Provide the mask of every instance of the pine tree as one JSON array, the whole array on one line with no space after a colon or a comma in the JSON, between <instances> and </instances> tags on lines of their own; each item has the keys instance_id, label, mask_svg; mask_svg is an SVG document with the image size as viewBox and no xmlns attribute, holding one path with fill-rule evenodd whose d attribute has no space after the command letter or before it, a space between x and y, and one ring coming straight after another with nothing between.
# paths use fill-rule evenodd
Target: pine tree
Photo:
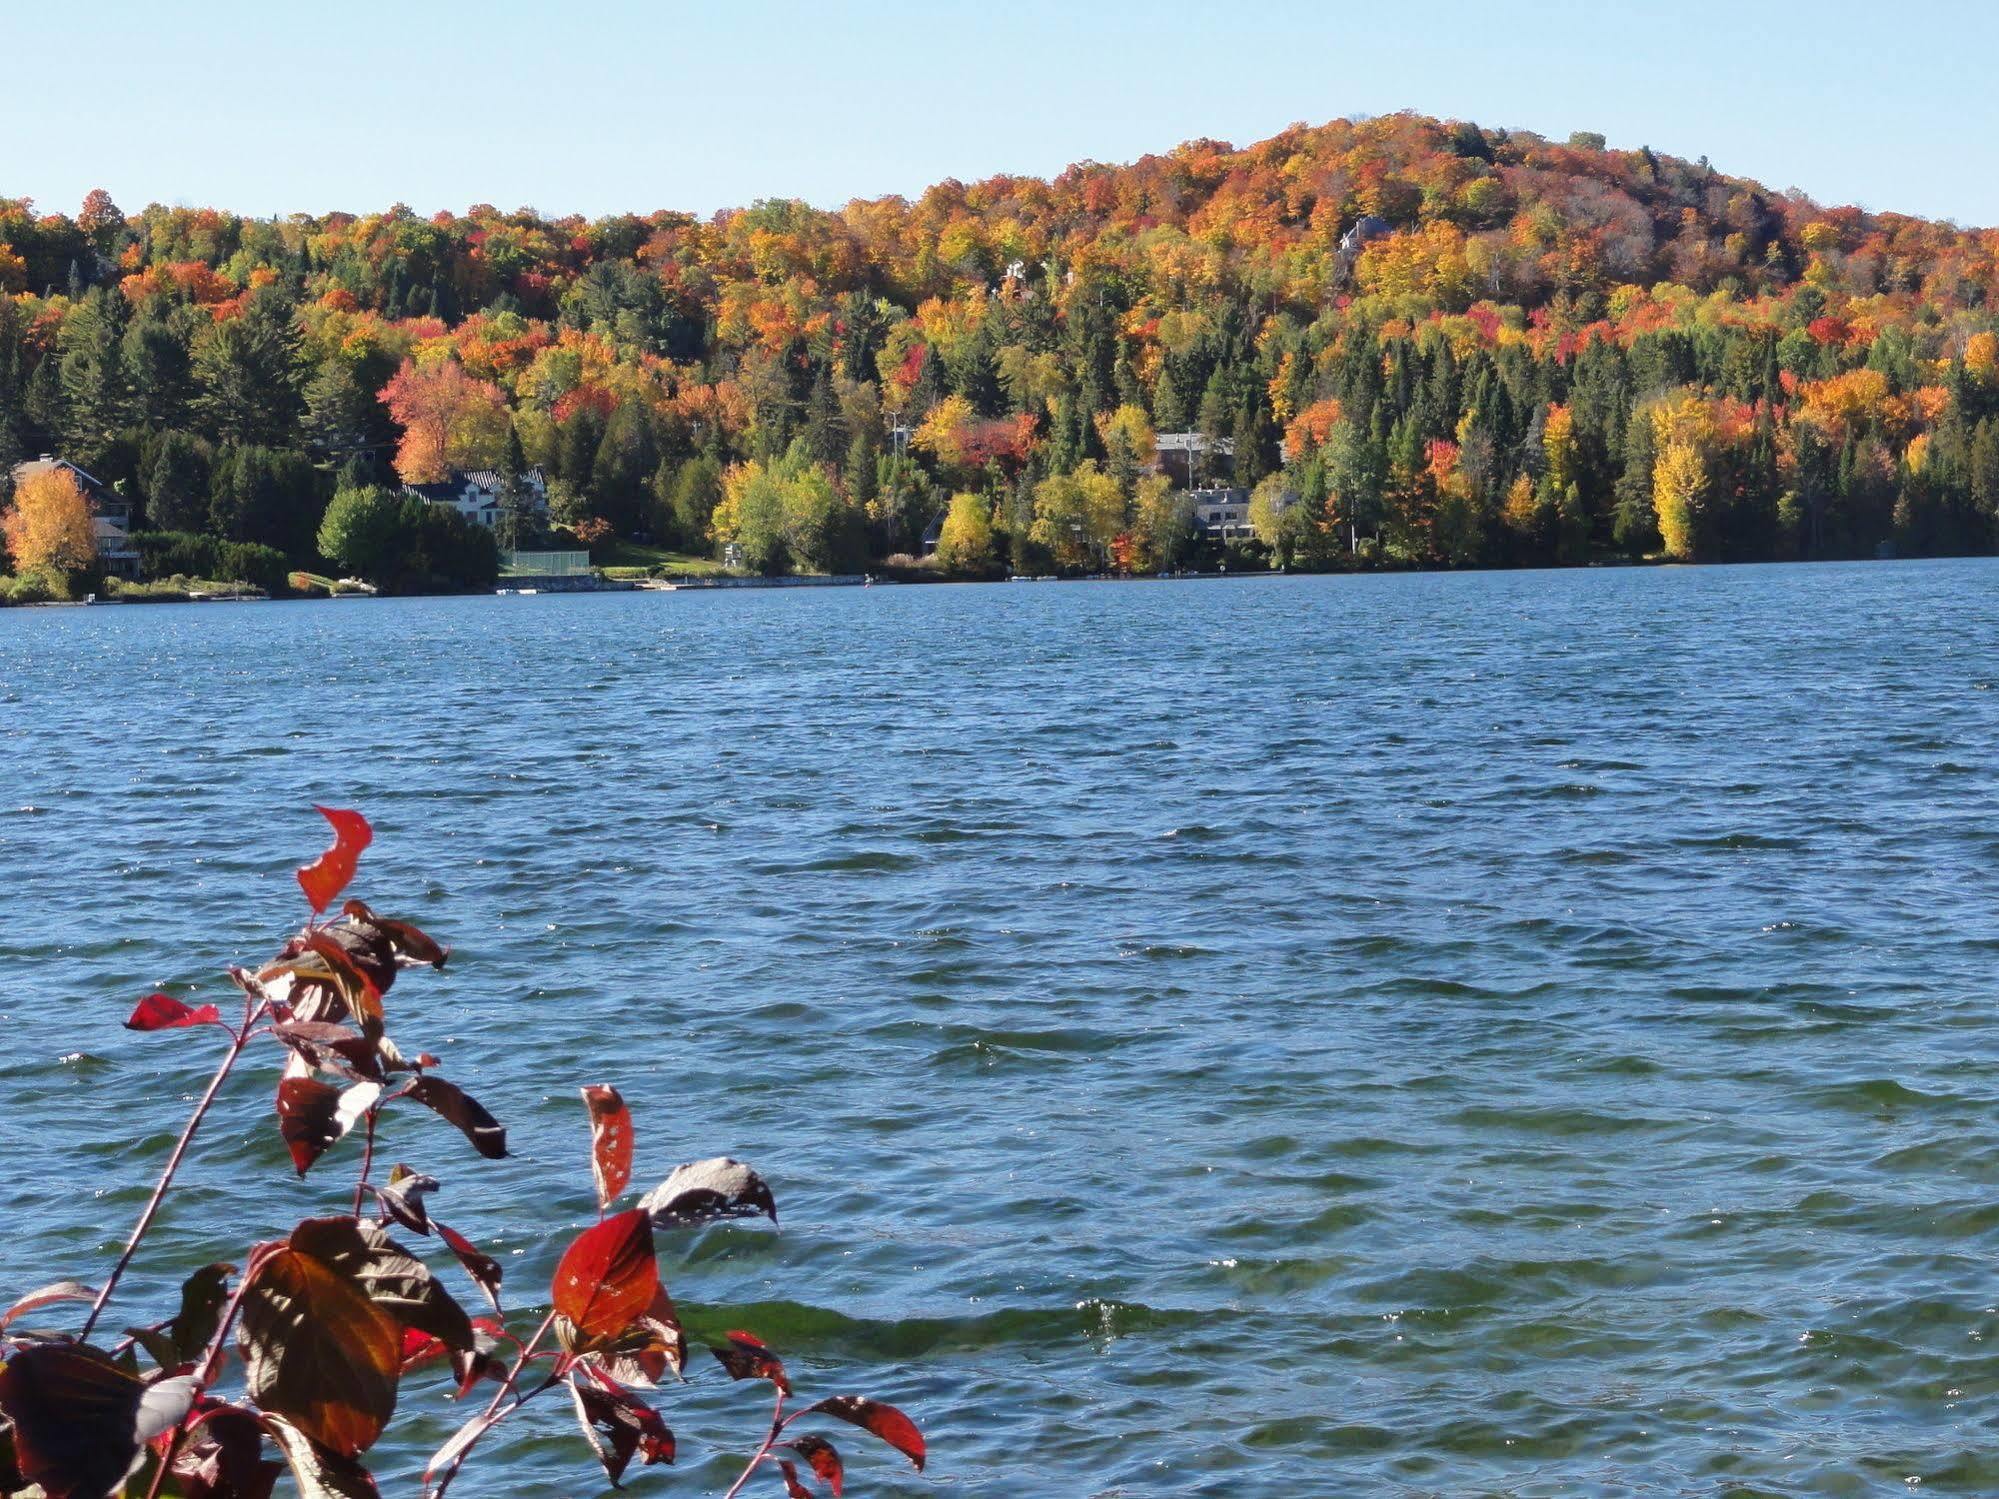
<instances>
[{"instance_id":1,"label":"pine tree","mask_svg":"<svg viewBox=\"0 0 1999 1499\"><path fill-rule=\"evenodd\" d=\"M188 343L179 326L150 304L129 324L122 338L122 356L130 391L131 417L154 430L180 427L186 420L191 393L191 361Z\"/></svg>"},{"instance_id":2,"label":"pine tree","mask_svg":"<svg viewBox=\"0 0 1999 1499\"><path fill-rule=\"evenodd\" d=\"M254 294L241 314L210 327L194 350L193 364L198 390L193 405L208 434L222 444L280 446L295 442L302 401L303 370L299 336L290 305L271 287Z\"/></svg>"},{"instance_id":3,"label":"pine tree","mask_svg":"<svg viewBox=\"0 0 1999 1499\"><path fill-rule=\"evenodd\" d=\"M510 422L499 470L499 513L495 539L503 550L518 550L529 544L536 526L533 492L526 481L526 457L517 426Z\"/></svg>"},{"instance_id":4,"label":"pine tree","mask_svg":"<svg viewBox=\"0 0 1999 1499\"><path fill-rule=\"evenodd\" d=\"M1654 552L1661 544L1653 498L1656 445L1653 424L1644 410L1635 413L1628 424L1622 472L1616 484L1613 537L1617 545L1634 557Z\"/></svg>"},{"instance_id":5,"label":"pine tree","mask_svg":"<svg viewBox=\"0 0 1999 1499\"><path fill-rule=\"evenodd\" d=\"M208 518L210 477L208 460L196 439L182 432L168 432L162 436L146 485L147 522L155 530L190 531L205 530Z\"/></svg>"},{"instance_id":6,"label":"pine tree","mask_svg":"<svg viewBox=\"0 0 1999 1499\"><path fill-rule=\"evenodd\" d=\"M94 287L63 325L59 374L64 398L63 437L68 457L81 464L94 467L105 456L119 433L129 422L130 405L121 344L126 318L126 305L123 296Z\"/></svg>"}]
</instances>

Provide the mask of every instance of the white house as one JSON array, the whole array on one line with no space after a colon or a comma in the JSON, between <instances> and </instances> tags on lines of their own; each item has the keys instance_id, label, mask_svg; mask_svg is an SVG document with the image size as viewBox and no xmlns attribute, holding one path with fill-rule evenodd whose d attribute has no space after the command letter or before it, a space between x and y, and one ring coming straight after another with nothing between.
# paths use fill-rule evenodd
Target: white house
<instances>
[{"instance_id":1,"label":"white house","mask_svg":"<svg viewBox=\"0 0 1999 1499\"><path fill-rule=\"evenodd\" d=\"M503 482L498 470L484 469L469 471L452 471L450 478L442 483L405 486L404 492L453 509L466 519L490 528L495 527L504 509L501 497ZM545 479L539 467L523 471L521 479L530 511L545 515L548 507Z\"/></svg>"}]
</instances>

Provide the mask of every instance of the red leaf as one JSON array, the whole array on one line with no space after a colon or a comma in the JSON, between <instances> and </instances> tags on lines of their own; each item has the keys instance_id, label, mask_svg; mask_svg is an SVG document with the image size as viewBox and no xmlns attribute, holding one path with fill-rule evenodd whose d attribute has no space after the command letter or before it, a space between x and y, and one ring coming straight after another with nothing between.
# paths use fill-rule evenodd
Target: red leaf
<instances>
[{"instance_id":1,"label":"red leaf","mask_svg":"<svg viewBox=\"0 0 1999 1499\"><path fill-rule=\"evenodd\" d=\"M442 1340L417 1328L405 1326L402 1333L401 1370L405 1373L447 1356L450 1350Z\"/></svg>"},{"instance_id":2,"label":"red leaf","mask_svg":"<svg viewBox=\"0 0 1999 1499\"><path fill-rule=\"evenodd\" d=\"M812 1491L800 1482L794 1465L787 1460L779 1459L777 1465L787 1489L787 1499L817 1499Z\"/></svg>"},{"instance_id":3,"label":"red leaf","mask_svg":"<svg viewBox=\"0 0 1999 1499\"><path fill-rule=\"evenodd\" d=\"M731 1331L725 1334L731 1346L710 1348L713 1354L735 1380L766 1378L788 1396L792 1388L781 1362L760 1339L749 1333L741 1331Z\"/></svg>"},{"instance_id":4,"label":"red leaf","mask_svg":"<svg viewBox=\"0 0 1999 1499\"><path fill-rule=\"evenodd\" d=\"M600 1212L605 1210L622 1192L630 1180L634 1145L632 1122L628 1108L615 1087L585 1086L581 1092L589 1112L592 1137L592 1168Z\"/></svg>"},{"instance_id":5,"label":"red leaf","mask_svg":"<svg viewBox=\"0 0 1999 1499\"><path fill-rule=\"evenodd\" d=\"M554 1310L569 1320L587 1341L615 1339L649 1308L659 1287L650 1216L637 1210L614 1215L580 1234L563 1256L553 1279Z\"/></svg>"},{"instance_id":6,"label":"red leaf","mask_svg":"<svg viewBox=\"0 0 1999 1499\"><path fill-rule=\"evenodd\" d=\"M124 1024L127 1029L142 1032L184 1028L221 1022L218 1008L211 1004L195 1008L163 993L155 993L140 1000Z\"/></svg>"},{"instance_id":7,"label":"red leaf","mask_svg":"<svg viewBox=\"0 0 1999 1499\"><path fill-rule=\"evenodd\" d=\"M841 1499L843 1487L843 1466L836 1449L826 1439L812 1435L805 1435L783 1444L796 1452L807 1461L817 1477L829 1485L835 1499Z\"/></svg>"},{"instance_id":8,"label":"red leaf","mask_svg":"<svg viewBox=\"0 0 1999 1499\"><path fill-rule=\"evenodd\" d=\"M441 1478L447 1483L456 1472L473 1446L488 1429L509 1413L510 1408L502 1407L485 1411L469 1420L433 1454L422 1475L425 1495L436 1493L437 1479Z\"/></svg>"},{"instance_id":9,"label":"red leaf","mask_svg":"<svg viewBox=\"0 0 1999 1499\"><path fill-rule=\"evenodd\" d=\"M920 1472L924 1467L926 1452L924 1439L913 1422L895 1407L862 1397L840 1396L823 1400L808 1408L808 1413L817 1412L833 1416L870 1432L908 1456Z\"/></svg>"},{"instance_id":10,"label":"red leaf","mask_svg":"<svg viewBox=\"0 0 1999 1499\"><path fill-rule=\"evenodd\" d=\"M372 830L366 818L356 811L316 806L318 810L334 828L334 844L314 862L297 870L298 881L315 913L322 913L349 883L356 872L359 856L372 842Z\"/></svg>"}]
</instances>

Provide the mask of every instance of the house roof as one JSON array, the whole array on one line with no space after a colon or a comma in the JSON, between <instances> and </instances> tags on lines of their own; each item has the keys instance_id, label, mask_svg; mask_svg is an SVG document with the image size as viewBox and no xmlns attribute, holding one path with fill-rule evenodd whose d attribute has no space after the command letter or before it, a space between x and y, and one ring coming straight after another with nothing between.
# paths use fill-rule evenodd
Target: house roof
<instances>
[{"instance_id":1,"label":"house roof","mask_svg":"<svg viewBox=\"0 0 1999 1499\"><path fill-rule=\"evenodd\" d=\"M487 495L498 495L504 481L499 471L490 469L474 470L453 470L448 481L429 484L405 484L404 491L436 502L455 502L463 498L468 487ZM540 492L545 486L543 472L538 466L523 471L522 478L531 491Z\"/></svg>"},{"instance_id":2,"label":"house roof","mask_svg":"<svg viewBox=\"0 0 1999 1499\"><path fill-rule=\"evenodd\" d=\"M482 490L497 493L503 485L503 475L493 468L467 471L453 471L452 483L459 488L468 483ZM533 486L544 483L542 471L539 467L532 467L522 471L522 479Z\"/></svg>"},{"instance_id":3,"label":"house roof","mask_svg":"<svg viewBox=\"0 0 1999 1499\"><path fill-rule=\"evenodd\" d=\"M1233 438L1211 437L1201 432L1159 432L1155 438L1156 450L1160 452L1178 451L1196 453L1216 452L1225 455L1233 455Z\"/></svg>"},{"instance_id":4,"label":"house roof","mask_svg":"<svg viewBox=\"0 0 1999 1499\"><path fill-rule=\"evenodd\" d=\"M75 475L91 490L102 490L106 487L101 482L71 461L43 453L40 457L16 464L12 470L13 481L17 484L34 475L59 469L67 470Z\"/></svg>"}]
</instances>

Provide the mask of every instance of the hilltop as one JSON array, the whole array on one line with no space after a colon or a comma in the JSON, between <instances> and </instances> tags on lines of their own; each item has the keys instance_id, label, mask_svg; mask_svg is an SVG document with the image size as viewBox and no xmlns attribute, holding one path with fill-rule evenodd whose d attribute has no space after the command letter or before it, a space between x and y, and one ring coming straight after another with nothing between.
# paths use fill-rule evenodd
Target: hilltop
<instances>
[{"instance_id":1,"label":"hilltop","mask_svg":"<svg viewBox=\"0 0 1999 1499\"><path fill-rule=\"evenodd\" d=\"M1220 548L1309 565L1479 565L1640 557L1790 557L1991 550L1999 504L1999 232L1817 203L1669 155L1401 115L1291 129L1247 148L1201 139L1121 167L1082 163L1049 180L1007 176L825 210L773 201L703 219L666 211L584 221L488 207L420 219L406 210L265 220L155 205L130 216L97 193L72 217L0 199L0 450L58 451L125 490L150 530L211 533L315 563L328 494L478 469L544 472L550 509L513 519L591 539L638 535L699 552L733 541L753 567L841 567L915 549L946 513L945 564L956 569L1167 568ZM1218 525L1183 494L1187 481L1245 491L1242 526ZM1161 457L1155 432L1193 434Z\"/></svg>"}]
</instances>

